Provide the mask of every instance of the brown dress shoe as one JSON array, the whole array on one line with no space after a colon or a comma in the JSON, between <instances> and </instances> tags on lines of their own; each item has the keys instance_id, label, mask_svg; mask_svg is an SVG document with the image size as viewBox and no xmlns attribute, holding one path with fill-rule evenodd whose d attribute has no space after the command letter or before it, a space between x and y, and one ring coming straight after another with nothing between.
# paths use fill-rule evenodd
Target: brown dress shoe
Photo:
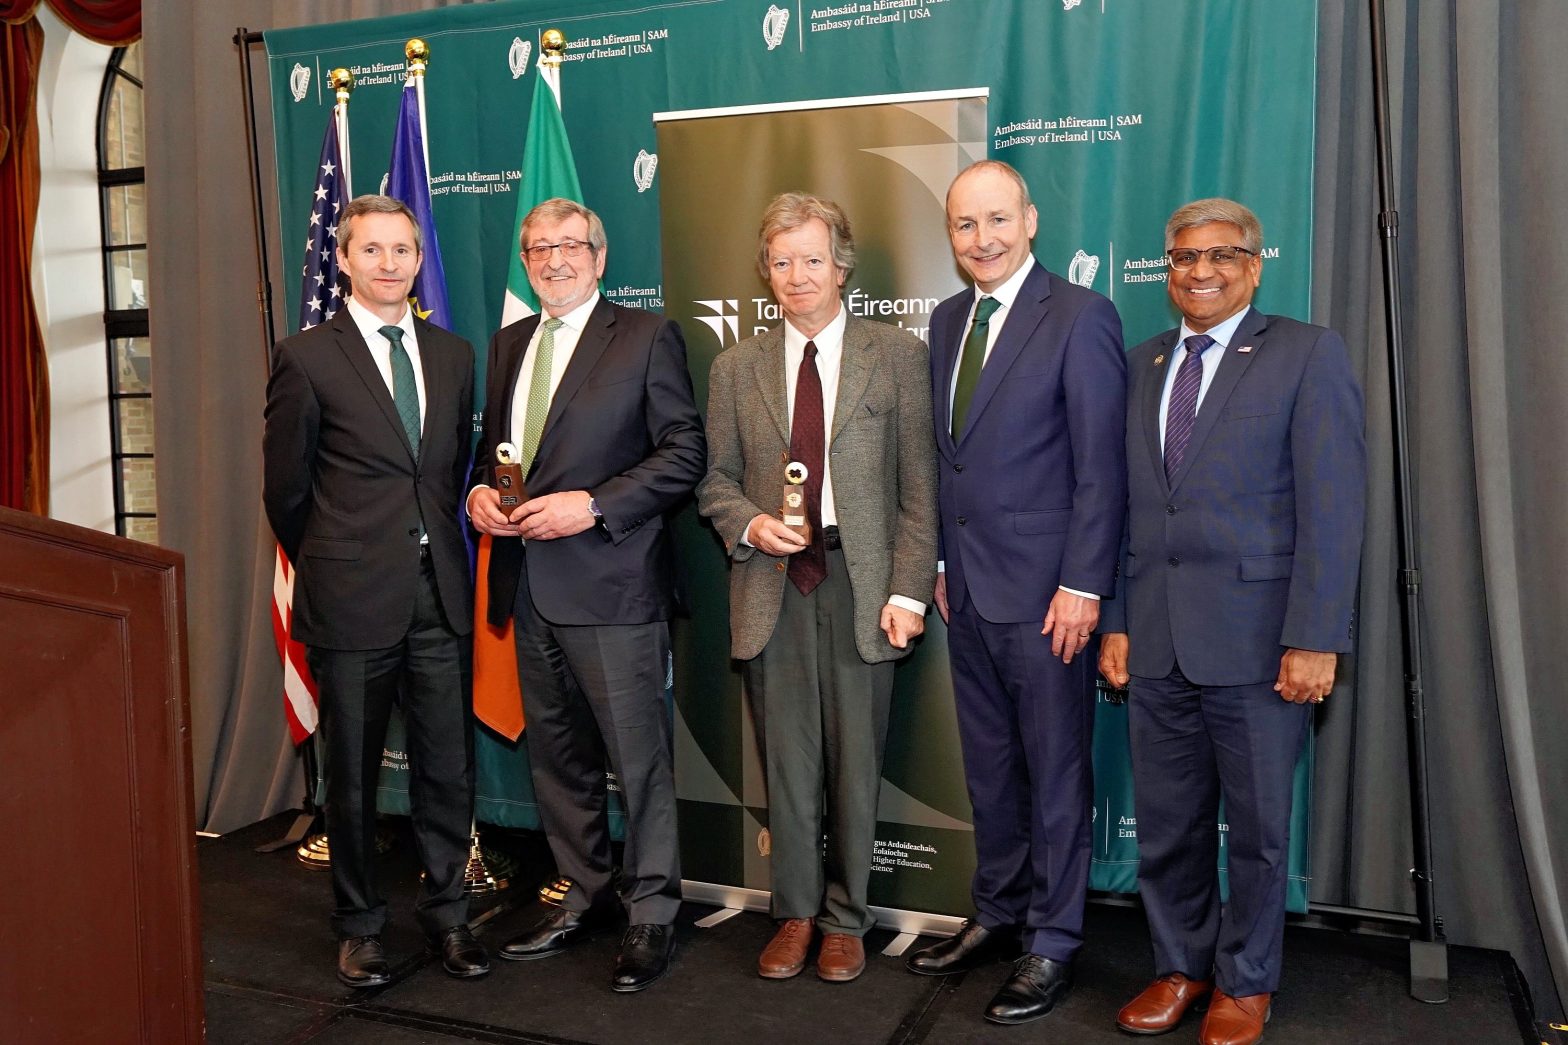
<instances>
[{"instance_id":1,"label":"brown dress shoe","mask_svg":"<svg viewBox=\"0 0 1568 1045\"><path fill-rule=\"evenodd\" d=\"M798 975L805 967L807 954L814 935L813 920L806 918L784 920L779 926L775 934L760 956L758 962L758 972L763 978L786 979Z\"/></svg>"},{"instance_id":2,"label":"brown dress shoe","mask_svg":"<svg viewBox=\"0 0 1568 1045\"><path fill-rule=\"evenodd\" d=\"M1176 1028L1189 1008L1196 1006L1201 1009L1213 987L1211 982L1193 980L1180 973L1173 973L1157 979L1119 1011L1116 1020L1118 1027L1127 1033L1149 1035L1166 1033Z\"/></svg>"},{"instance_id":3,"label":"brown dress shoe","mask_svg":"<svg viewBox=\"0 0 1568 1045\"><path fill-rule=\"evenodd\" d=\"M1209 1009L1200 1028L1200 1045L1253 1045L1262 1038L1264 1027L1270 1016L1271 994L1261 994L1242 997L1233 997L1216 988L1213 993Z\"/></svg>"},{"instance_id":4,"label":"brown dress shoe","mask_svg":"<svg viewBox=\"0 0 1568 1045\"><path fill-rule=\"evenodd\" d=\"M820 979L831 982L848 982L857 978L865 969L865 956L863 943L860 937L842 933L828 933L824 935L817 962L817 972Z\"/></svg>"}]
</instances>

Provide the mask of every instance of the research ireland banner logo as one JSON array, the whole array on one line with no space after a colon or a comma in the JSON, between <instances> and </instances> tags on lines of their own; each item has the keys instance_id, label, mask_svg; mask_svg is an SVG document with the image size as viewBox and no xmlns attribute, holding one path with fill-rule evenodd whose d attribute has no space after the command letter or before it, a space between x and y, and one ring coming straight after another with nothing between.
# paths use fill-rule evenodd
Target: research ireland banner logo
<instances>
[{"instance_id":1,"label":"research ireland banner logo","mask_svg":"<svg viewBox=\"0 0 1568 1045\"><path fill-rule=\"evenodd\" d=\"M694 300L694 305L708 310L714 314L710 316L696 316L697 320L712 330L718 339L721 348L739 342L739 324L738 299ZM725 340L725 329L729 334L729 341Z\"/></svg>"},{"instance_id":2,"label":"research ireland banner logo","mask_svg":"<svg viewBox=\"0 0 1568 1045\"><path fill-rule=\"evenodd\" d=\"M790 20L790 10L771 4L763 20L762 27L763 37L769 51L776 49L782 42L785 33Z\"/></svg>"}]
</instances>

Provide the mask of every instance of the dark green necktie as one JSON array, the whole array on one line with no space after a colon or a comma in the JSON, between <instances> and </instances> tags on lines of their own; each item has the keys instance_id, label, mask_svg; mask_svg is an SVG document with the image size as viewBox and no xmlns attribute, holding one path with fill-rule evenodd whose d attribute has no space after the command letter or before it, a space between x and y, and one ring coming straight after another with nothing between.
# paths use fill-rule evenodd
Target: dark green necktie
<instances>
[{"instance_id":1,"label":"dark green necktie","mask_svg":"<svg viewBox=\"0 0 1568 1045\"><path fill-rule=\"evenodd\" d=\"M1000 305L995 297L982 296L976 305L973 322L963 345L953 397L951 430L955 441L962 436L968 411L978 385L987 347L989 320Z\"/></svg>"},{"instance_id":2,"label":"dark green necktie","mask_svg":"<svg viewBox=\"0 0 1568 1045\"><path fill-rule=\"evenodd\" d=\"M404 332L401 327L394 325L381 326L379 332L390 341L390 354L394 402L416 461L419 457L421 430L421 423L418 394L412 363L402 343Z\"/></svg>"}]
</instances>

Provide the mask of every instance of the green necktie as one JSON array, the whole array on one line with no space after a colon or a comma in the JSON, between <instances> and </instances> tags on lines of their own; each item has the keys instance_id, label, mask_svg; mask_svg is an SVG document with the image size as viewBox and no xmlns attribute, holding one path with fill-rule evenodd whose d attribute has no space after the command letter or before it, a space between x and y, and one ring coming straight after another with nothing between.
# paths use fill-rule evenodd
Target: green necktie
<instances>
[{"instance_id":1,"label":"green necktie","mask_svg":"<svg viewBox=\"0 0 1568 1045\"><path fill-rule=\"evenodd\" d=\"M380 327L378 331L390 341L390 355L394 403L401 420L415 460L419 457L421 433L421 421L417 386L411 361L403 345L404 330L395 324Z\"/></svg>"},{"instance_id":2,"label":"green necktie","mask_svg":"<svg viewBox=\"0 0 1568 1045\"><path fill-rule=\"evenodd\" d=\"M550 386L555 344L555 333L563 324L562 320L553 317L545 320L535 357L526 405L520 462L525 475L535 458L552 398Z\"/></svg>"},{"instance_id":3,"label":"green necktie","mask_svg":"<svg viewBox=\"0 0 1568 1045\"><path fill-rule=\"evenodd\" d=\"M981 296L976 307L973 322L963 345L953 397L951 430L955 441L962 436L968 411L978 385L987 347L989 320L1000 305L995 297Z\"/></svg>"}]
</instances>

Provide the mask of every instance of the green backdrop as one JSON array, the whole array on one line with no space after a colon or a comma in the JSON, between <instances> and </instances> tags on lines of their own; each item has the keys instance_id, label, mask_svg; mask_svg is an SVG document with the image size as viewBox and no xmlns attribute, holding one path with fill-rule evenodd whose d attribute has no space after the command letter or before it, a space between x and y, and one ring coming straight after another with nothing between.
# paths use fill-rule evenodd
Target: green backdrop
<instances>
[{"instance_id":1,"label":"green backdrop","mask_svg":"<svg viewBox=\"0 0 1568 1045\"><path fill-rule=\"evenodd\" d=\"M1163 286L1163 221L1176 206L1198 196L1231 195L1256 209L1266 229L1265 278L1257 302L1262 309L1305 317L1309 308L1316 13L1314 0L857 0L670 0L506 0L402 16L266 33L276 145L282 316L297 314L299 256L322 133L333 101L324 74L340 64L358 77L350 118L355 192L375 191L386 168L407 39L419 35L432 46L427 86L430 166L455 329L478 348L482 384L485 346L499 318L540 33L554 26L570 38L562 76L563 111L587 203L603 216L610 238L605 293L624 305L667 310L686 330L699 397L705 397L707 365L726 340L731 317L742 337L764 317L744 312L766 289L747 264L730 273L735 293L674 296L705 255L750 256L758 214L719 217L719 207L682 210L683 227L661 237L661 193L709 164L705 182L750 200L765 163L660 157L653 114L920 92L984 90L985 115L973 146L1022 170L1041 213L1034 253L1049 267L1114 298L1130 345L1174 324ZM675 696L686 875L736 886L757 881L756 786L736 676L724 659L723 555L689 510L677 523L696 611L677 626ZM888 764L873 901L885 906L964 914L972 854L940 624L901 673ZM897 215L876 204L877 180L850 205L890 230L853 284L869 301L940 299L959 285L940 239L940 217ZM1124 709L1101 703L1096 723L1096 888L1132 889L1137 856L1126 775ZM480 729L480 818L517 827L537 825L522 752ZM1309 753L1298 768L1290 903L1306 907ZM786 136L774 144L805 173L834 171L837 160ZM863 278L897 271L913 257L926 264L921 285L863 285ZM905 177L924 161L906 152L876 178ZM923 329L926 316L907 309L878 317ZM404 802L394 775L385 794L392 809Z\"/></svg>"}]
</instances>

